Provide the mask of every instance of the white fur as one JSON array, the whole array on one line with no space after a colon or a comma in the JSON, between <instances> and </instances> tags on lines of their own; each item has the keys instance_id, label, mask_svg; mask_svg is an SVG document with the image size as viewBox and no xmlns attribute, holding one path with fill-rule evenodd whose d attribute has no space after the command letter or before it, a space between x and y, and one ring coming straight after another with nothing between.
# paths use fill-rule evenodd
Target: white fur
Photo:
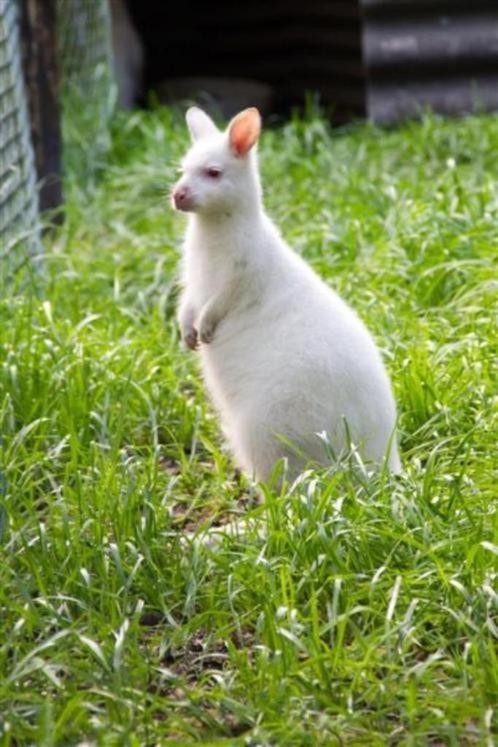
<instances>
[{"instance_id":1,"label":"white fur","mask_svg":"<svg viewBox=\"0 0 498 747\"><path fill-rule=\"evenodd\" d=\"M179 310L179 320L184 338L192 348L198 343L205 382L239 466L257 479L268 480L277 459L287 457L291 474L296 475L308 461L326 464L331 460L318 433L326 432L335 455L344 454L353 442L364 460L380 466L386 458L390 470L400 470L395 431L396 411L388 377L376 345L363 323L338 295L322 281L306 263L288 247L263 209L255 149L236 156L230 142L230 129L221 134L203 112L193 108L186 117L194 142L183 163L184 173L175 190L189 190L189 205L181 208L190 212L183 265L183 294ZM219 179L208 178L205 169L213 167L223 170Z\"/></svg>"}]
</instances>

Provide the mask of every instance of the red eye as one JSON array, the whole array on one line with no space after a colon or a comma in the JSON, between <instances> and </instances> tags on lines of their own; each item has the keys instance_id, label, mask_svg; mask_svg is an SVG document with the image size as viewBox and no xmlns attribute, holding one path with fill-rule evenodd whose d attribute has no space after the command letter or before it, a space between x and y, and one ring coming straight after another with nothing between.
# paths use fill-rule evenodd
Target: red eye
<instances>
[{"instance_id":1,"label":"red eye","mask_svg":"<svg viewBox=\"0 0 498 747\"><path fill-rule=\"evenodd\" d=\"M221 169L214 167L210 167L205 169L205 173L207 177L214 179L218 179L221 175Z\"/></svg>"}]
</instances>

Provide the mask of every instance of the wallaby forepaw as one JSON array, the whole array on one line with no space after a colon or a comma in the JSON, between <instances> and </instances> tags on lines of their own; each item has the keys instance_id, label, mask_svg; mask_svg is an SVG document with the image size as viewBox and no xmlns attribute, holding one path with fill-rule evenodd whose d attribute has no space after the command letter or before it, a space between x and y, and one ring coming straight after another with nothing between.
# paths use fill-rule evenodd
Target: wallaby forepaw
<instances>
[{"instance_id":1,"label":"wallaby forepaw","mask_svg":"<svg viewBox=\"0 0 498 747\"><path fill-rule=\"evenodd\" d=\"M184 336L184 341L186 345L189 349L194 351L198 349L199 345L199 339L197 330L193 327L191 327Z\"/></svg>"},{"instance_id":2,"label":"wallaby forepaw","mask_svg":"<svg viewBox=\"0 0 498 747\"><path fill-rule=\"evenodd\" d=\"M214 329L207 329L202 331L200 335L200 339L202 343L207 344L211 343L214 337Z\"/></svg>"},{"instance_id":3,"label":"wallaby forepaw","mask_svg":"<svg viewBox=\"0 0 498 747\"><path fill-rule=\"evenodd\" d=\"M199 337L201 342L205 344L211 343L214 337L216 326L210 323L205 320L201 319L199 325Z\"/></svg>"}]
</instances>

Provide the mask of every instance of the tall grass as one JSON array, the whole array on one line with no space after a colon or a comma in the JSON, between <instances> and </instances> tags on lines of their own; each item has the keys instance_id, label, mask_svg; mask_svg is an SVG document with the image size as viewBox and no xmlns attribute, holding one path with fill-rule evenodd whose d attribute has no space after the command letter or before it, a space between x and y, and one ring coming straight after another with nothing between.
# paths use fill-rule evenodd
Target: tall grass
<instances>
[{"instance_id":1,"label":"tall grass","mask_svg":"<svg viewBox=\"0 0 498 747\"><path fill-rule=\"evenodd\" d=\"M489 115L448 122L434 117L390 131L364 126L332 131L318 116L296 119L263 135L261 157L267 205L289 242L359 311L384 351L399 402L404 475L357 484L340 465L308 475L279 491L264 486L264 503L254 503L252 487L236 473L203 392L194 355L181 348L175 320L176 268L183 225L168 207L167 193L187 139L180 115L165 109L116 118L112 148L99 182L85 190L74 171L67 176L67 223L47 248L45 277L31 288L11 286L0 307L1 539L0 744L13 745L194 743L229 744L492 744L497 730L498 666L498 589L496 329L498 214L498 119ZM243 514L249 519L245 536L221 535L216 547L195 541L206 529Z\"/></svg>"}]
</instances>

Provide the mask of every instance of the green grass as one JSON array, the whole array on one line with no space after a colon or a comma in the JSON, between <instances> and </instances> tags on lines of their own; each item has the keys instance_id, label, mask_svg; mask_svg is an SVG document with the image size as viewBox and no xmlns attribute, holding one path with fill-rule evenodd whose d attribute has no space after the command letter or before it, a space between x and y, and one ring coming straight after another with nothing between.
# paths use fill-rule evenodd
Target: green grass
<instances>
[{"instance_id":1,"label":"green grass","mask_svg":"<svg viewBox=\"0 0 498 747\"><path fill-rule=\"evenodd\" d=\"M357 309L384 350L399 404L404 476L359 483L344 469L335 467L308 475L291 490L264 489L264 504L253 505L250 486L236 474L204 395L194 355L181 348L175 320L175 273L183 223L168 207L167 192L187 141L180 115L163 110L118 117L111 151L99 181L84 191L75 173L67 174L67 223L47 248L45 274L3 293L0 321L1 508L0 627L0 745L139 745L207 743L241 745L428 744L491 744L498 725L498 647L497 390L498 118L486 115L452 122L431 117L390 132L366 126L333 132L316 116L265 133L260 151L268 206L289 242ZM188 539L243 513L251 518L247 536L223 538L215 550Z\"/></svg>"}]
</instances>

